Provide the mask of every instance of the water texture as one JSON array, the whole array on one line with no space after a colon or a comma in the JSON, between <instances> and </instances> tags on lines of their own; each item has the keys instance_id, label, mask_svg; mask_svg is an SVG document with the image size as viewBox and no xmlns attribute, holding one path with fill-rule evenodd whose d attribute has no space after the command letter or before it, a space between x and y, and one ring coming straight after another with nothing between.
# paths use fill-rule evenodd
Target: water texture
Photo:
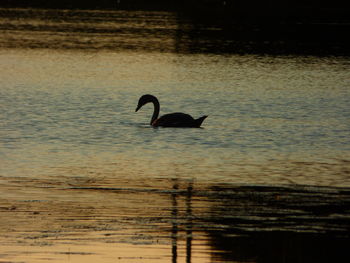
<instances>
[{"instance_id":1,"label":"water texture","mask_svg":"<svg viewBox=\"0 0 350 263\"><path fill-rule=\"evenodd\" d=\"M176 14L167 12L119 11L83 11L20 9L0 9L0 185L2 192L0 203L1 224L0 259L9 262L63 262L136 262L329 262L339 257L349 257L344 251L349 238L350 136L349 57L284 55L280 56L221 52L219 47L231 44L227 41L192 36L195 26L188 21L180 21ZM153 128L148 125L154 108L149 104L135 114L138 98L144 94L154 94L160 100L161 114L182 111L196 117L209 115L200 129L172 128ZM215 31L220 29L208 27L200 30Z\"/></svg>"}]
</instances>

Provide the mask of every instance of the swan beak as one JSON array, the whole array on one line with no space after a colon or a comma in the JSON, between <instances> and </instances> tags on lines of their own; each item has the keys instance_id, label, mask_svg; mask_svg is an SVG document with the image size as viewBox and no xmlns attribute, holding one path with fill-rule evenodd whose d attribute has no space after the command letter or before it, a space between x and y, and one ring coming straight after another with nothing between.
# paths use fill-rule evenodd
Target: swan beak
<instances>
[{"instance_id":1,"label":"swan beak","mask_svg":"<svg viewBox=\"0 0 350 263\"><path fill-rule=\"evenodd\" d=\"M136 112L141 108L141 107L142 106L138 105L135 111Z\"/></svg>"}]
</instances>

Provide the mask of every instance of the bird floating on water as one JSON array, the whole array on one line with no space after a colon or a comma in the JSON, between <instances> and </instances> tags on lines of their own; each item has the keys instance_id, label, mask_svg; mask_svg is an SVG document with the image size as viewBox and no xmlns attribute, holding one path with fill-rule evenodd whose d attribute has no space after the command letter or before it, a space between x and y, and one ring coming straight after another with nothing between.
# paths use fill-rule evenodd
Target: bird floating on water
<instances>
[{"instance_id":1,"label":"bird floating on water","mask_svg":"<svg viewBox=\"0 0 350 263\"><path fill-rule=\"evenodd\" d=\"M153 103L154 107L154 111L151 119L150 124L155 127L184 127L199 128L204 120L208 116L203 116L197 119L194 118L188 114L182 113L177 112L164 115L158 118L159 113L160 109L160 105L158 99L152 95L147 94L140 97L137 107L135 111L137 112L141 107L148 103Z\"/></svg>"}]
</instances>

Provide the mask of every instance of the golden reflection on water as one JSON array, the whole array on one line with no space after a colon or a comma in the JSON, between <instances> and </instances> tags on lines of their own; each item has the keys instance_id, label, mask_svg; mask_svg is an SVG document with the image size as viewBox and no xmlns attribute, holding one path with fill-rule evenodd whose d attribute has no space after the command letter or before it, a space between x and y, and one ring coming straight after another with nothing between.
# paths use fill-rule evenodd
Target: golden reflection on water
<instances>
[{"instance_id":1,"label":"golden reflection on water","mask_svg":"<svg viewBox=\"0 0 350 263\"><path fill-rule=\"evenodd\" d=\"M84 179L71 177L68 184L61 178L40 179L36 180L12 177L13 178L2 178L3 182L9 180L9 184L2 183L1 188L5 191L0 203L1 221L1 256L7 260L13 261L24 260L28 262L41 262L47 260L54 262L61 262L66 259L75 262L97 262L111 262L117 260L121 262L169 262L172 257L181 261L190 255L192 262L210 262L205 254L209 249L204 238L193 238L188 223L192 213L202 214L208 207L201 202L190 208L190 196L179 196L184 190L179 189L178 181L154 180L145 184L145 180L136 181L112 179L114 188L107 188L103 178L99 178L101 185L96 181L85 181ZM190 247L192 252L187 252ZM198 232L197 237L202 236Z\"/></svg>"},{"instance_id":2,"label":"golden reflection on water","mask_svg":"<svg viewBox=\"0 0 350 263\"><path fill-rule=\"evenodd\" d=\"M260 235L267 237L271 245L290 238L296 245L283 247L287 252L278 252L274 262L279 262L279 258L289 256L318 236L320 246L328 246L329 256L333 258L339 252L343 256L343 248L348 238L347 204L350 200L347 188L288 187L240 186L199 182L190 180L155 178L121 178L102 176L95 180L89 180L85 177L57 177L38 179L22 177L2 177L0 186L3 193L0 200L1 227L0 234L0 254L5 261L43 262L49 260L53 262L68 260L72 262L113 262L117 260L122 262L227 262L227 257L233 262L265 262L264 257L272 258L267 254L260 255L254 250L264 246ZM307 258L311 255L318 259L311 246L309 251L305 251L300 256ZM256 247L249 253L249 247L253 243ZM272 253L273 248L269 247L267 253ZM237 244L236 239L244 242ZM301 237L304 241L300 244Z\"/></svg>"}]
</instances>

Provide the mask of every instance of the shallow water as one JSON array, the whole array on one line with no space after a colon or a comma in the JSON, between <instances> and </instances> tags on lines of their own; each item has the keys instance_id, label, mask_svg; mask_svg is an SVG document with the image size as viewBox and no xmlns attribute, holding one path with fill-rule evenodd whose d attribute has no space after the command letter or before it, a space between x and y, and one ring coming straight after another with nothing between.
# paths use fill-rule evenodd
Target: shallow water
<instances>
[{"instance_id":1,"label":"shallow water","mask_svg":"<svg viewBox=\"0 0 350 263\"><path fill-rule=\"evenodd\" d=\"M318 262L346 255L343 251L348 239L349 222L350 150L350 122L349 59L345 57L279 56L219 53L214 41L189 38L183 30L194 26L180 22L174 13L163 12L63 11L13 9L2 10L0 50L0 186L3 193L0 200L1 239L0 258L10 262L70 261L75 262L136 262L181 262L283 262ZM197 117L209 114L201 129L153 128L148 126L153 106L147 105L135 114L138 98L145 93L155 94L161 102L161 113L182 111ZM328 248L328 255L317 254L317 248ZM214 48L216 53L202 52ZM195 46L199 46L195 53L190 52Z\"/></svg>"}]
</instances>

